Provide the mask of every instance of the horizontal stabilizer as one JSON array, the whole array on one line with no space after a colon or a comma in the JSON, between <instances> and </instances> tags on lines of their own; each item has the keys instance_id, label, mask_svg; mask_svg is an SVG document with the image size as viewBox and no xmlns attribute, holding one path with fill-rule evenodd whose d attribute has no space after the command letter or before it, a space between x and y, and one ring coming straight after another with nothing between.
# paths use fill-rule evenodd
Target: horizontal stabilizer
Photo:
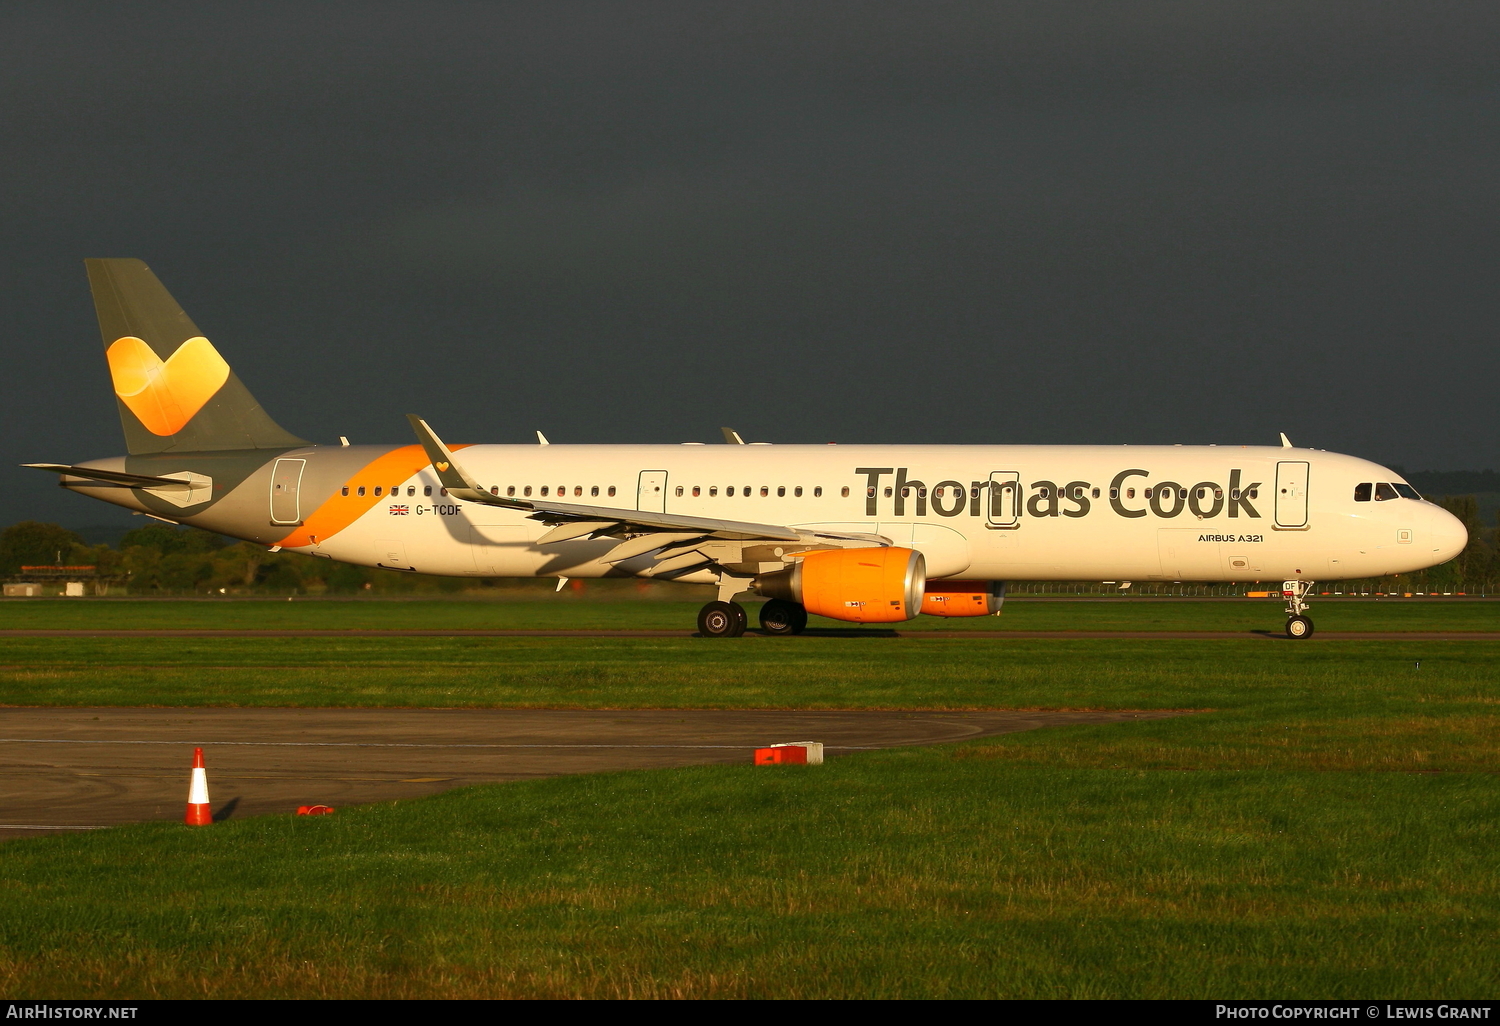
<instances>
[{"instance_id":1,"label":"horizontal stabilizer","mask_svg":"<svg viewBox=\"0 0 1500 1026\"><path fill-rule=\"evenodd\" d=\"M191 489L195 486L192 481L185 479L149 476L75 466L41 463L36 464L22 464L23 467L39 469L98 482L125 486L133 488L164 489Z\"/></svg>"}]
</instances>

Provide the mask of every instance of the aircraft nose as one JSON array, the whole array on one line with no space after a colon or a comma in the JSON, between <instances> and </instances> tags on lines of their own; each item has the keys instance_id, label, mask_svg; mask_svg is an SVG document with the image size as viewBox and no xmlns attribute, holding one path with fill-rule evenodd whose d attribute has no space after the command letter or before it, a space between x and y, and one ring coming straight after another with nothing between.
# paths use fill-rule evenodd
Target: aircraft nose
<instances>
[{"instance_id":1,"label":"aircraft nose","mask_svg":"<svg viewBox=\"0 0 1500 1026\"><path fill-rule=\"evenodd\" d=\"M1467 545L1469 538L1467 530L1463 522L1446 510L1434 507L1430 512L1430 522L1427 532L1437 562L1445 562L1459 555Z\"/></svg>"}]
</instances>

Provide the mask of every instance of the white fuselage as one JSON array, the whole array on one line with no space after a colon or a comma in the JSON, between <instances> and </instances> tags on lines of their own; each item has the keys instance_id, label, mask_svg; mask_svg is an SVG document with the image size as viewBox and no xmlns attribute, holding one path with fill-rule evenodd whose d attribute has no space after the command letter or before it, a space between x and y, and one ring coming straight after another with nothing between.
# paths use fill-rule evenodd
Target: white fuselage
<instances>
[{"instance_id":1,"label":"white fuselage","mask_svg":"<svg viewBox=\"0 0 1500 1026\"><path fill-rule=\"evenodd\" d=\"M1224 446L1140 446L474 445L458 453L476 483L498 494L765 524L875 534L924 552L929 577L986 580L1208 581L1319 580L1372 577L1421 569L1457 556L1468 539L1462 524L1441 508L1420 499L1356 500L1357 485L1402 481L1390 470L1354 457L1306 449ZM431 466L398 480L349 479L350 496L304 496L304 506L348 502L380 486L383 496L331 536L287 547L344 561L443 575L589 577L636 572L635 565L604 562L616 539L576 540L537 545L548 529L520 512L465 503L444 496Z\"/></svg>"}]
</instances>

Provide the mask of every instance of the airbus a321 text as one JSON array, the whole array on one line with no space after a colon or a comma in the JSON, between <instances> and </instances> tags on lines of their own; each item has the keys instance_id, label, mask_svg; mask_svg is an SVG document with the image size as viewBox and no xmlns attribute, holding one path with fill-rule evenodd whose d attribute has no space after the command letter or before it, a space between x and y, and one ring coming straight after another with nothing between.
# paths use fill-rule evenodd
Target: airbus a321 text
<instances>
[{"instance_id":1,"label":"airbus a321 text","mask_svg":"<svg viewBox=\"0 0 1500 1026\"><path fill-rule=\"evenodd\" d=\"M426 421L410 415L415 445L317 445L291 435L273 422L143 262L131 258L86 261L129 454L76 464L29 464L59 474L62 487L157 518L312 556L403 572L469 577L644 578L715 586L719 596L698 614L704 636L738 636L748 625L738 595L762 595L761 626L771 634L799 634L810 613L856 623L899 623L923 613L954 618L997 614L1008 582L1024 580L1282 582L1289 637L1312 634L1306 599L1313 582L1417 571L1455 557L1467 542L1465 527L1385 467L1351 456L1282 446L747 445L725 428L727 445L548 445L447 445Z\"/></svg>"}]
</instances>

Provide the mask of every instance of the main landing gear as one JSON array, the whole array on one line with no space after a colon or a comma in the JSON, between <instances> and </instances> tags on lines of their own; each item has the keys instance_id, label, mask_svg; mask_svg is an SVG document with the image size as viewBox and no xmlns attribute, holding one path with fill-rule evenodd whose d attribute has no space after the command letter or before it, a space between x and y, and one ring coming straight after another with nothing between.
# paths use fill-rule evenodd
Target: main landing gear
<instances>
[{"instance_id":1,"label":"main landing gear","mask_svg":"<svg viewBox=\"0 0 1500 1026\"><path fill-rule=\"evenodd\" d=\"M759 615L761 627L766 633L775 636L792 635L801 634L807 625L808 615L804 606L778 599L770 599L762 605Z\"/></svg>"},{"instance_id":2,"label":"main landing gear","mask_svg":"<svg viewBox=\"0 0 1500 1026\"><path fill-rule=\"evenodd\" d=\"M698 631L705 637L741 637L748 626L748 616L743 606L735 602L716 601L705 604L698 614Z\"/></svg>"},{"instance_id":3,"label":"main landing gear","mask_svg":"<svg viewBox=\"0 0 1500 1026\"><path fill-rule=\"evenodd\" d=\"M714 601L703 606L698 616L699 633L705 637L738 637L743 635L748 625L748 613L739 603L730 601ZM807 611L800 605L773 598L762 605L759 615L760 626L765 633L774 636L801 634L807 624Z\"/></svg>"},{"instance_id":4,"label":"main landing gear","mask_svg":"<svg viewBox=\"0 0 1500 1026\"><path fill-rule=\"evenodd\" d=\"M1310 594L1314 581L1285 581L1281 592L1286 600L1286 609L1288 616L1285 628L1287 636L1291 639L1304 639L1313 635L1314 627L1312 619L1305 615L1308 605L1304 600L1305 595Z\"/></svg>"}]
</instances>

